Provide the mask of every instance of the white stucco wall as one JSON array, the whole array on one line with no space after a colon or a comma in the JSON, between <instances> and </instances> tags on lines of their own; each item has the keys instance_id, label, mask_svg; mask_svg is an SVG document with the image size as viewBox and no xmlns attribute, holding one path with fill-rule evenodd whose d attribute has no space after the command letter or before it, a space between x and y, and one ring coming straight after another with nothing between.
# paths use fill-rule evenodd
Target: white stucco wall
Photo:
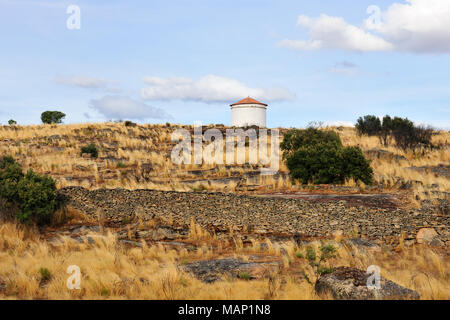
<instances>
[{"instance_id":1,"label":"white stucco wall","mask_svg":"<svg viewBox=\"0 0 450 320\"><path fill-rule=\"evenodd\" d=\"M239 127L244 127L254 125L261 127L266 127L266 107L262 105L252 104L244 104L242 105L236 105L231 107L232 119L232 126Z\"/></svg>"}]
</instances>

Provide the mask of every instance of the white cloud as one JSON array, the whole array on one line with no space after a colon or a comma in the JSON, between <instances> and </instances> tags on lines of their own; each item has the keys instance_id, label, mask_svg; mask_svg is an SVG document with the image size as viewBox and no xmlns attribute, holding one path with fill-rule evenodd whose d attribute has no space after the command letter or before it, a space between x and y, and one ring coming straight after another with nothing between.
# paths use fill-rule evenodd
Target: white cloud
<instances>
[{"instance_id":1,"label":"white cloud","mask_svg":"<svg viewBox=\"0 0 450 320\"><path fill-rule=\"evenodd\" d=\"M90 89L94 89L105 88L109 81L107 81L103 79L93 77L85 76L72 76L68 77L62 76L56 76L54 81L56 82L54 83L65 85Z\"/></svg>"},{"instance_id":2,"label":"white cloud","mask_svg":"<svg viewBox=\"0 0 450 320\"><path fill-rule=\"evenodd\" d=\"M94 77L88 76L56 76L53 81L57 84L64 85L72 87L77 87L85 89L96 90L101 90L111 94L118 94L123 92L122 88L114 87L110 86L116 83L112 81Z\"/></svg>"},{"instance_id":3,"label":"white cloud","mask_svg":"<svg viewBox=\"0 0 450 320\"><path fill-rule=\"evenodd\" d=\"M294 96L291 92L286 89L276 87L266 88L252 88L247 86L240 81L214 75L207 75L196 81L190 78L178 77L165 78L153 77L144 77L142 81L151 86L141 89L141 98L148 100L173 100L198 101L207 103L224 102L234 102L235 100L250 96L267 102L274 101L292 100Z\"/></svg>"},{"instance_id":4,"label":"white cloud","mask_svg":"<svg viewBox=\"0 0 450 320\"><path fill-rule=\"evenodd\" d=\"M334 73L336 73L348 75L353 75L357 73L358 67L357 65L351 62L346 61L342 61L337 63L329 70L329 72Z\"/></svg>"},{"instance_id":5,"label":"white cloud","mask_svg":"<svg viewBox=\"0 0 450 320\"><path fill-rule=\"evenodd\" d=\"M298 19L298 25L308 29L310 34L311 39L306 41L298 40L284 40L279 43L279 46L300 50L333 49L337 49L361 51L384 51L392 49L392 45L383 39L361 29L347 23L343 18L337 17L332 17L322 14L319 18L315 19L302 15Z\"/></svg>"},{"instance_id":6,"label":"white cloud","mask_svg":"<svg viewBox=\"0 0 450 320\"><path fill-rule=\"evenodd\" d=\"M171 119L172 117L163 110L159 108L152 107L142 102L138 101L126 96L117 96L107 95L97 100L91 100L91 107L99 112L107 118L118 119Z\"/></svg>"},{"instance_id":7,"label":"white cloud","mask_svg":"<svg viewBox=\"0 0 450 320\"><path fill-rule=\"evenodd\" d=\"M382 14L382 21L377 30L380 34L384 35L387 40L394 44L397 50L406 51L427 53L450 53L450 1L446 0L407 0L405 4L395 3L389 7L387 11Z\"/></svg>"},{"instance_id":8,"label":"white cloud","mask_svg":"<svg viewBox=\"0 0 450 320\"><path fill-rule=\"evenodd\" d=\"M278 43L279 46L300 50L335 49L364 52L371 51L396 51L422 53L450 53L450 0L406 0L401 3L395 2L385 11L380 13L380 22L375 25L372 17L365 20L361 27L348 24L342 17L333 17L323 14L318 18L312 18L302 15L298 19L298 25L308 30L310 36L310 40L284 40Z\"/></svg>"}]
</instances>

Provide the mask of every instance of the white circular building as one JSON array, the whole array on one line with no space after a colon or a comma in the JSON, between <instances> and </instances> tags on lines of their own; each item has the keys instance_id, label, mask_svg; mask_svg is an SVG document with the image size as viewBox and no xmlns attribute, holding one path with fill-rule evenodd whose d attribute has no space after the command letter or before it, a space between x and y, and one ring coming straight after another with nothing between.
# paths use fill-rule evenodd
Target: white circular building
<instances>
[{"instance_id":1,"label":"white circular building","mask_svg":"<svg viewBox=\"0 0 450 320\"><path fill-rule=\"evenodd\" d=\"M232 122L232 126L237 127L245 127L255 125L259 127L266 127L266 114L267 104L262 103L250 97L248 97L231 105Z\"/></svg>"}]
</instances>

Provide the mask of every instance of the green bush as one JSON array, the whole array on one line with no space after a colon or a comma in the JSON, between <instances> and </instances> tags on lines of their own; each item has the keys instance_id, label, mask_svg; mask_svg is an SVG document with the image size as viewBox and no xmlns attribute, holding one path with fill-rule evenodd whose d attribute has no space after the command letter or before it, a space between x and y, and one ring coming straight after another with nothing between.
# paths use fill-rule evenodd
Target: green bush
<instances>
[{"instance_id":1,"label":"green bush","mask_svg":"<svg viewBox=\"0 0 450 320\"><path fill-rule=\"evenodd\" d=\"M0 197L5 201L8 206L16 208L15 216L21 222L28 223L32 222L41 225L49 223L52 215L56 209L57 205L56 194L56 183L51 177L39 175L30 170L24 175L21 167L12 157L8 156L0 159Z\"/></svg>"},{"instance_id":2,"label":"green bush","mask_svg":"<svg viewBox=\"0 0 450 320\"><path fill-rule=\"evenodd\" d=\"M39 270L39 271L41 278L41 282L46 282L50 280L52 276L51 277L51 273L47 268L41 267Z\"/></svg>"},{"instance_id":3,"label":"green bush","mask_svg":"<svg viewBox=\"0 0 450 320\"><path fill-rule=\"evenodd\" d=\"M342 144L339 135L333 131L326 131L311 127L306 128L308 129L302 130L296 129L292 129L285 133L284 138L280 146L283 151L284 151L284 155L288 154L289 155L301 148L307 146L315 146L319 144L321 145L325 144L331 147L335 147L337 148L342 147Z\"/></svg>"},{"instance_id":4,"label":"green bush","mask_svg":"<svg viewBox=\"0 0 450 320\"><path fill-rule=\"evenodd\" d=\"M366 159L361 149L358 147L353 146L344 148L342 154L342 171L345 178L353 178L354 181L361 181L367 184L372 184L373 170L370 166L370 162Z\"/></svg>"},{"instance_id":5,"label":"green bush","mask_svg":"<svg viewBox=\"0 0 450 320\"><path fill-rule=\"evenodd\" d=\"M112 293L111 292L110 290L106 288L102 288L100 292L101 295L104 296L108 296Z\"/></svg>"},{"instance_id":6,"label":"green bush","mask_svg":"<svg viewBox=\"0 0 450 320\"><path fill-rule=\"evenodd\" d=\"M11 156L4 156L0 161L0 197L9 202L14 202L18 200L17 186L19 182L24 176L21 165L14 160Z\"/></svg>"},{"instance_id":7,"label":"green bush","mask_svg":"<svg viewBox=\"0 0 450 320\"><path fill-rule=\"evenodd\" d=\"M29 169L23 179L21 179L17 185L17 191L18 195L20 212L17 215L18 220L22 222L28 223L31 221L41 225L46 224L50 222L51 214L55 211L57 203L56 200L56 185L54 180L47 176L38 175Z\"/></svg>"},{"instance_id":8,"label":"green bush","mask_svg":"<svg viewBox=\"0 0 450 320\"><path fill-rule=\"evenodd\" d=\"M322 275L334 272L333 271L333 267L326 265L330 259L335 258L338 256L337 248L330 244L327 244L319 246L320 256L312 246L308 246L306 249L306 257L310 265L315 272L316 280ZM312 283L304 270L303 271L306 280L310 283Z\"/></svg>"},{"instance_id":9,"label":"green bush","mask_svg":"<svg viewBox=\"0 0 450 320\"><path fill-rule=\"evenodd\" d=\"M90 144L82 148L81 151L81 155L84 154L90 154L93 158L97 158L98 156L98 150L96 145L94 144Z\"/></svg>"},{"instance_id":10,"label":"green bush","mask_svg":"<svg viewBox=\"0 0 450 320\"><path fill-rule=\"evenodd\" d=\"M8 123L10 126L15 125L18 123L14 120L12 119L11 118L8 122Z\"/></svg>"},{"instance_id":11,"label":"green bush","mask_svg":"<svg viewBox=\"0 0 450 320\"><path fill-rule=\"evenodd\" d=\"M252 278L251 274L247 272L242 272L244 273L240 273L238 276L240 279L245 280L247 281L252 279Z\"/></svg>"},{"instance_id":12,"label":"green bush","mask_svg":"<svg viewBox=\"0 0 450 320\"><path fill-rule=\"evenodd\" d=\"M127 127L136 127L137 125L137 124L131 121L128 120L124 122L124 125Z\"/></svg>"},{"instance_id":13,"label":"green bush","mask_svg":"<svg viewBox=\"0 0 450 320\"><path fill-rule=\"evenodd\" d=\"M317 146L309 146L300 148L290 156L286 158L286 164L290 171L290 174L293 180L297 180L304 184L310 183L317 184L339 183L344 182L340 174L341 172L340 166L342 162L337 159L341 156L337 149L321 145Z\"/></svg>"},{"instance_id":14,"label":"green bush","mask_svg":"<svg viewBox=\"0 0 450 320\"><path fill-rule=\"evenodd\" d=\"M117 168L126 168L127 166L128 165L122 162L120 160L117 164Z\"/></svg>"},{"instance_id":15,"label":"green bush","mask_svg":"<svg viewBox=\"0 0 450 320\"><path fill-rule=\"evenodd\" d=\"M62 123L62 121L65 117L66 115L63 113L59 111L46 111L41 114L41 121L45 124L57 124Z\"/></svg>"},{"instance_id":16,"label":"green bush","mask_svg":"<svg viewBox=\"0 0 450 320\"><path fill-rule=\"evenodd\" d=\"M280 146L283 151L283 157L290 172L291 178L305 184L310 183L317 184L344 183L346 179L352 178L356 181L360 180L368 185L372 182L373 172L370 166L370 162L364 158L364 155L359 147L351 147L343 148L342 143L338 134L332 131L320 130L316 128L308 128L304 130L292 129L285 134L283 141Z\"/></svg>"}]
</instances>

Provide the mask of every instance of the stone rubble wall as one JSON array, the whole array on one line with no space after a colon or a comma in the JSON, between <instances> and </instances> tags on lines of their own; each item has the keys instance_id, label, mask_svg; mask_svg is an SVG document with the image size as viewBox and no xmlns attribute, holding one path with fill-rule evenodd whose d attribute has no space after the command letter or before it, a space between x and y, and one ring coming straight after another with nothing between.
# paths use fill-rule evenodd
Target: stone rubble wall
<instances>
[{"instance_id":1,"label":"stone rubble wall","mask_svg":"<svg viewBox=\"0 0 450 320\"><path fill-rule=\"evenodd\" d=\"M439 210L431 206L422 209L408 210L397 208L384 208L381 204L372 206L349 204L344 200L310 201L302 199L288 199L205 192L178 192L147 190L101 189L90 191L81 187L68 187L60 189L58 193L64 204L96 218L100 214L111 222L119 222L139 217L144 221L155 218L172 219L175 224L181 226L189 226L192 220L208 230L227 231L231 228L236 231L249 230L250 233L265 235L284 235L314 237L329 237L335 233L354 234L356 229L359 236L369 239L391 241L398 240L403 233L406 241L415 241L418 231L422 228L434 228L442 244L448 243L450 237L449 226L448 202L442 204ZM372 201L384 201L380 198Z\"/></svg>"}]
</instances>

